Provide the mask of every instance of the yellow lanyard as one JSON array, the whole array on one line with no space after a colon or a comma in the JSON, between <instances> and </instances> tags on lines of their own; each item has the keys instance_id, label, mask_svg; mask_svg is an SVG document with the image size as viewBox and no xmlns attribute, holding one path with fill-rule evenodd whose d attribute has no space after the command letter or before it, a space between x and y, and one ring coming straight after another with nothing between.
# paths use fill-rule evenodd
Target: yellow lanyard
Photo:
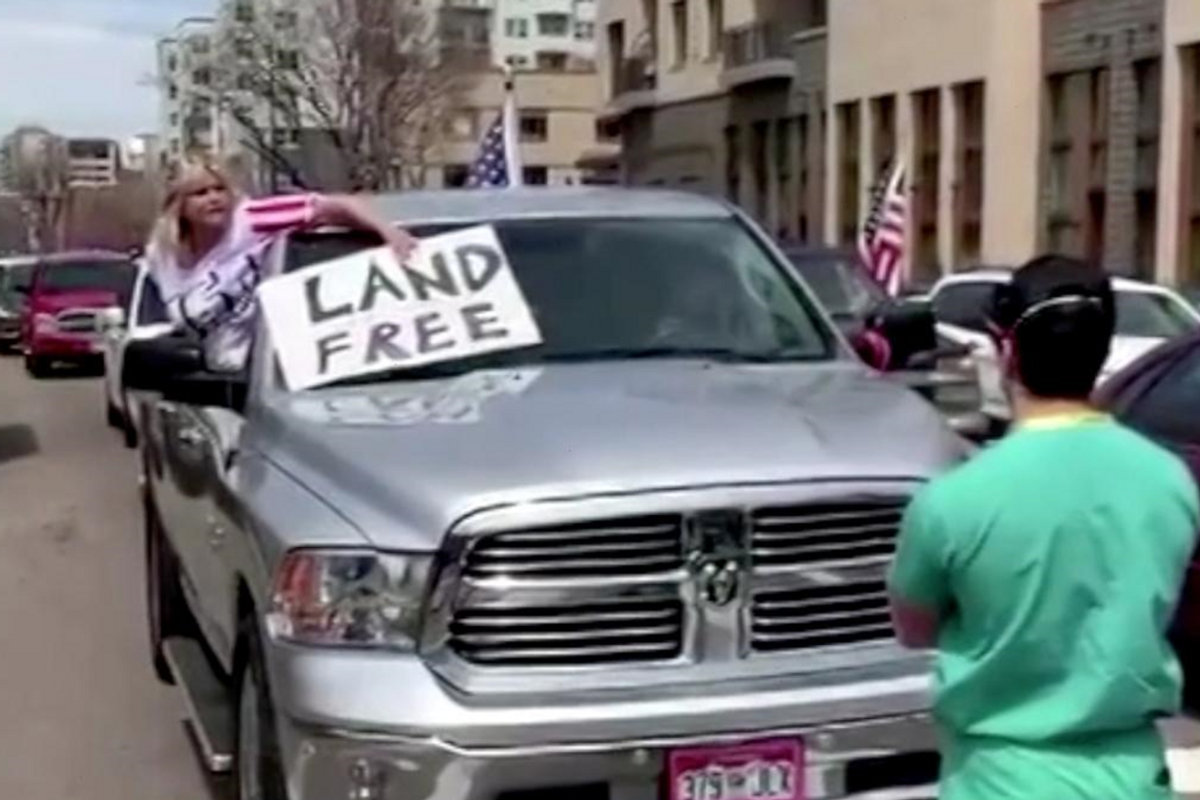
<instances>
[{"instance_id":1,"label":"yellow lanyard","mask_svg":"<svg viewBox=\"0 0 1200 800\"><path fill-rule=\"evenodd\" d=\"M1017 427L1020 430L1052 430L1073 427L1096 422L1107 422L1112 418L1109 414L1097 411L1087 410L1048 415L1043 417L1036 417L1019 423Z\"/></svg>"}]
</instances>

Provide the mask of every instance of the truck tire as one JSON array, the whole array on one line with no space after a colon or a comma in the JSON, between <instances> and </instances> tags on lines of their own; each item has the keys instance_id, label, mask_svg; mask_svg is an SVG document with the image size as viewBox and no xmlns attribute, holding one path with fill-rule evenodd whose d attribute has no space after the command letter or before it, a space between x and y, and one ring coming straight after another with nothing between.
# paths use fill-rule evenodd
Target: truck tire
<instances>
[{"instance_id":1,"label":"truck tire","mask_svg":"<svg viewBox=\"0 0 1200 800\"><path fill-rule=\"evenodd\" d=\"M49 374L49 362L44 357L27 354L25 357L25 368L28 374L35 378L46 378Z\"/></svg>"},{"instance_id":2,"label":"truck tire","mask_svg":"<svg viewBox=\"0 0 1200 800\"><path fill-rule=\"evenodd\" d=\"M235 788L234 795L237 800L287 800L288 796L278 738L277 724L266 670L261 638L253 613L242 622L239 635L240 653L234 686L237 711L236 742L234 765Z\"/></svg>"},{"instance_id":3,"label":"truck tire","mask_svg":"<svg viewBox=\"0 0 1200 800\"><path fill-rule=\"evenodd\" d=\"M182 589L178 561L165 536L157 513L152 503L148 499L145 503L145 544L147 617L152 661L157 678L165 684L173 685L175 680L164 653L163 644L169 638L179 636L188 637L196 635L196 628Z\"/></svg>"}]
</instances>

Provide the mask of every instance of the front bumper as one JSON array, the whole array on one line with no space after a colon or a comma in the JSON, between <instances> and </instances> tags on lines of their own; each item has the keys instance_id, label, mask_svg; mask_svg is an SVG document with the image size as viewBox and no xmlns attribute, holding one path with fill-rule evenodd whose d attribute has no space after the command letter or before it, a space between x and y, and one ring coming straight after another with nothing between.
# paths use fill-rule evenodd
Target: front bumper
<instances>
[{"instance_id":1,"label":"front bumper","mask_svg":"<svg viewBox=\"0 0 1200 800\"><path fill-rule=\"evenodd\" d=\"M282 755L293 800L655 800L664 798L664 763L673 748L729 744L766 739L800 737L805 742L808 800L934 798L937 767L935 733L928 719L928 676L908 662L769 681L638 688L618 691L541 692L537 694L468 696L439 680L419 659L356 653L315 653L275 644L268 651Z\"/></svg>"},{"instance_id":2,"label":"front bumper","mask_svg":"<svg viewBox=\"0 0 1200 800\"><path fill-rule=\"evenodd\" d=\"M54 333L39 333L30 338L28 349L31 356L61 360L91 360L102 356L102 339L89 335Z\"/></svg>"},{"instance_id":3,"label":"front bumper","mask_svg":"<svg viewBox=\"0 0 1200 800\"><path fill-rule=\"evenodd\" d=\"M385 736L310 727L287 720L280 727L293 800L532 800L661 800L667 797L664 768L673 747L730 743L761 738L802 738L806 747L805 797L811 800L935 800L938 763L932 726L926 717L913 715L806 728L717 735L699 739L640 739L581 745L564 744L530 747L461 748L433 737Z\"/></svg>"}]
</instances>

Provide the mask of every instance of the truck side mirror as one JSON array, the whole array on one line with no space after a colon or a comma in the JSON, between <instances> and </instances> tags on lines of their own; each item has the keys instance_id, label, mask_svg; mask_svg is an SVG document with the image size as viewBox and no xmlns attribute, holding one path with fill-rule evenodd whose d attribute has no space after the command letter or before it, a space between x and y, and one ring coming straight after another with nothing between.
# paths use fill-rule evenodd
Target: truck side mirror
<instances>
[{"instance_id":1,"label":"truck side mirror","mask_svg":"<svg viewBox=\"0 0 1200 800\"><path fill-rule=\"evenodd\" d=\"M207 368L202 345L196 340L179 336L166 336L150 339L129 341L123 360L122 382L127 390L161 394L163 399L188 405L229 408L240 411L244 406L248 382L243 374L214 372Z\"/></svg>"}]
</instances>

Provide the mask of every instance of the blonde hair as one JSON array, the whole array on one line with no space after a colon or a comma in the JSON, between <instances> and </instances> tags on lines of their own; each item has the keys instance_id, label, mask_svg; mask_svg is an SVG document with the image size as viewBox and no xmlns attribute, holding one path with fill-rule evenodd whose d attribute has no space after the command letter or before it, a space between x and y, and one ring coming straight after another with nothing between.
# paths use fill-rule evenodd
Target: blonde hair
<instances>
[{"instance_id":1,"label":"blonde hair","mask_svg":"<svg viewBox=\"0 0 1200 800\"><path fill-rule=\"evenodd\" d=\"M171 166L169 173L161 209L150 238L149 249L162 257L169 257L179 265L182 247L188 236L187 222L183 218L183 203L196 185L214 179L218 180L234 197L235 202L240 193L228 170L216 160L202 154L186 156Z\"/></svg>"}]
</instances>

